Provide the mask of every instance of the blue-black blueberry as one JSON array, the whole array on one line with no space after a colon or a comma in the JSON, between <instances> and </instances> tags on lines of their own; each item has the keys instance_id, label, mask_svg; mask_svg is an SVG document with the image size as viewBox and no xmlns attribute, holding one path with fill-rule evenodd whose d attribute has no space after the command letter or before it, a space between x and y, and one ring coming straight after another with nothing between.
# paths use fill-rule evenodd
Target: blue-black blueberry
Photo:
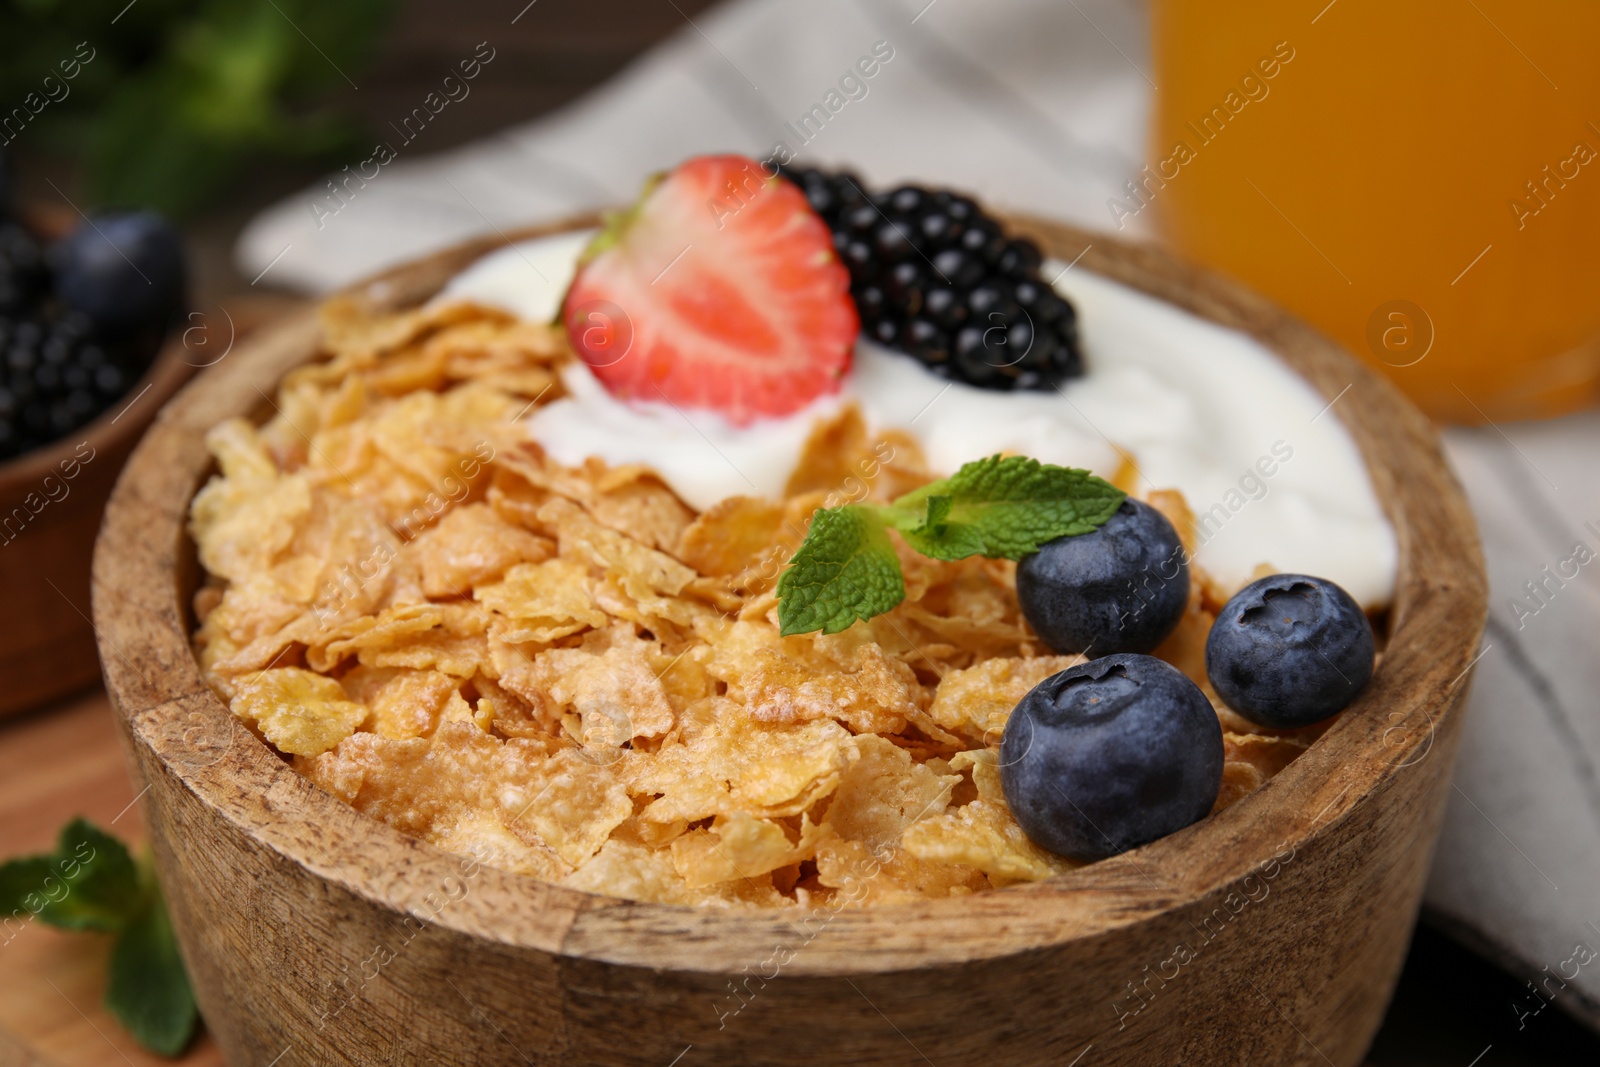
<instances>
[{"instance_id":1,"label":"blue-black blueberry","mask_svg":"<svg viewBox=\"0 0 1600 1067\"><path fill-rule=\"evenodd\" d=\"M1021 610L1039 637L1057 653L1098 655L1152 651L1172 632L1183 615L1189 599L1190 581L1187 555L1173 526L1156 508L1129 498L1107 522L1090 533L1053 540L1019 562L1015 579Z\"/></svg>"},{"instance_id":2,"label":"blue-black blueberry","mask_svg":"<svg viewBox=\"0 0 1600 1067\"><path fill-rule=\"evenodd\" d=\"M1296 728L1324 720L1349 705L1374 674L1375 644L1371 627L1357 602L1342 587L1325 579L1297 574L1279 574L1256 580L1230 599L1210 630L1206 649L1207 674L1214 689L1229 707L1251 721L1272 728Z\"/></svg>"},{"instance_id":3,"label":"blue-black blueberry","mask_svg":"<svg viewBox=\"0 0 1600 1067\"><path fill-rule=\"evenodd\" d=\"M150 212L116 212L99 215L81 224L51 250L57 294L68 307L87 316L105 337L120 337L143 330L165 327L182 304L186 282L182 244L177 231L160 216Z\"/></svg>"},{"instance_id":4,"label":"blue-black blueberry","mask_svg":"<svg viewBox=\"0 0 1600 1067\"><path fill-rule=\"evenodd\" d=\"M1090 861L1114 855L1170 834L1205 817L1214 805L1221 782L1224 754L1221 727L1209 700L1188 677L1162 660L1139 654L1113 654L1073 667L1044 680L1021 700L1007 721L1000 748L1000 774L1007 803L1022 828L1038 846L1077 860Z\"/></svg>"}]
</instances>

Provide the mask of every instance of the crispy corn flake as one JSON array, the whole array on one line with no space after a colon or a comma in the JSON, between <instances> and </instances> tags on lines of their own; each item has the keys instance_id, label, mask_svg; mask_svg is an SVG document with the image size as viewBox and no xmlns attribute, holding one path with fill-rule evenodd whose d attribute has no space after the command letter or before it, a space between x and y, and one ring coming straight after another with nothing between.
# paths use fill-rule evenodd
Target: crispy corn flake
<instances>
[{"instance_id":1,"label":"crispy corn flake","mask_svg":"<svg viewBox=\"0 0 1600 1067\"><path fill-rule=\"evenodd\" d=\"M587 565L567 558L516 565L506 572L503 581L477 589L474 599L497 615L497 633L503 640L513 643L551 643L559 638L608 625L609 617L596 606L591 589L592 583Z\"/></svg>"},{"instance_id":2,"label":"crispy corn flake","mask_svg":"<svg viewBox=\"0 0 1600 1067\"><path fill-rule=\"evenodd\" d=\"M433 732L450 697L459 691L459 680L436 671L401 668L372 668L358 666L340 680L351 700L366 707L371 711L364 727L384 738L401 739L425 736Z\"/></svg>"},{"instance_id":3,"label":"crispy corn flake","mask_svg":"<svg viewBox=\"0 0 1600 1067\"><path fill-rule=\"evenodd\" d=\"M961 895L991 888L986 876L972 867L959 864L922 860L899 848L874 850L862 841L827 838L816 847L816 862L819 883L838 891L843 902L860 905L909 902L926 898Z\"/></svg>"},{"instance_id":4,"label":"crispy corn flake","mask_svg":"<svg viewBox=\"0 0 1600 1067\"><path fill-rule=\"evenodd\" d=\"M855 738L859 758L847 767L828 807L824 824L841 839L859 842L874 852L898 845L905 831L923 818L945 812L955 787L961 780L958 775L940 774L936 768L914 762L910 753L880 735L865 734Z\"/></svg>"},{"instance_id":5,"label":"crispy corn flake","mask_svg":"<svg viewBox=\"0 0 1600 1067\"><path fill-rule=\"evenodd\" d=\"M1029 691L1047 678L1084 661L1083 656L1043 656L1023 658L997 658L984 661L971 668L949 672L940 683L929 713L937 724L986 745L997 745L1012 710Z\"/></svg>"},{"instance_id":6,"label":"crispy corn flake","mask_svg":"<svg viewBox=\"0 0 1600 1067\"><path fill-rule=\"evenodd\" d=\"M430 598L464 597L481 585L494 582L516 564L540 563L555 555L555 544L505 520L485 503L472 503L450 511L433 527L416 538L406 549L420 570L423 592Z\"/></svg>"},{"instance_id":7,"label":"crispy corn flake","mask_svg":"<svg viewBox=\"0 0 1600 1067\"><path fill-rule=\"evenodd\" d=\"M242 676L238 679L230 707L235 716L257 728L267 740L284 753L302 756L315 756L327 751L352 734L368 717L368 708L346 698L346 693L336 680L298 668L275 668Z\"/></svg>"},{"instance_id":8,"label":"crispy corn flake","mask_svg":"<svg viewBox=\"0 0 1600 1067\"><path fill-rule=\"evenodd\" d=\"M445 722L432 737L393 741L363 732L345 739L336 749L295 763L300 772L356 807L410 835L454 851L477 853L495 866L556 881L573 867L540 837L534 824L525 822L529 803L558 776L561 767L551 767L549 745L523 739L497 741L470 723Z\"/></svg>"},{"instance_id":9,"label":"crispy corn flake","mask_svg":"<svg viewBox=\"0 0 1600 1067\"><path fill-rule=\"evenodd\" d=\"M560 555L582 560L591 566L617 575L625 591L636 600L647 600L653 595L676 596L696 577L695 572L664 553L646 546L596 521L577 505L560 497L552 499L539 510L539 520L557 531Z\"/></svg>"},{"instance_id":10,"label":"crispy corn flake","mask_svg":"<svg viewBox=\"0 0 1600 1067\"><path fill-rule=\"evenodd\" d=\"M236 419L218 425L207 436L207 444L221 469L195 497L190 510L190 531L198 547L201 564L214 576L231 581L244 581L271 568L292 542L299 526L311 511L310 483L303 475L280 473L255 432L244 420Z\"/></svg>"},{"instance_id":11,"label":"crispy corn flake","mask_svg":"<svg viewBox=\"0 0 1600 1067\"><path fill-rule=\"evenodd\" d=\"M635 467L622 470L630 477L616 485L605 475L617 472L602 472L598 480L600 488L589 505L589 511L598 522L643 545L665 552L673 552L694 517L693 512L646 468Z\"/></svg>"},{"instance_id":12,"label":"crispy corn flake","mask_svg":"<svg viewBox=\"0 0 1600 1067\"><path fill-rule=\"evenodd\" d=\"M725 698L711 698L684 717L678 738L665 740L653 753L628 751L619 765L632 794L656 797L644 808L644 817L654 822L691 821L742 812L768 818L798 815L837 788L843 766L856 757L855 741L847 731L829 719L793 725L767 723L751 719L743 707Z\"/></svg>"},{"instance_id":13,"label":"crispy corn flake","mask_svg":"<svg viewBox=\"0 0 1600 1067\"><path fill-rule=\"evenodd\" d=\"M950 863L972 867L986 874L996 885L1041 880L1080 865L1040 848L1027 837L1006 806L1000 784L997 756L994 750L983 749L960 753L951 762L952 769L970 768L978 797L951 812L924 819L910 826L902 836L901 846L913 856L924 861Z\"/></svg>"},{"instance_id":14,"label":"crispy corn flake","mask_svg":"<svg viewBox=\"0 0 1600 1067\"><path fill-rule=\"evenodd\" d=\"M656 849L612 839L593 858L561 882L570 888L656 903L729 907L744 906L778 906L794 902L777 892L770 876L717 883L698 888L690 886L675 867L670 849Z\"/></svg>"},{"instance_id":15,"label":"crispy corn flake","mask_svg":"<svg viewBox=\"0 0 1600 1067\"><path fill-rule=\"evenodd\" d=\"M675 839L670 846L674 867L692 889L724 882L750 880L775 870L810 858L815 849L816 829L809 826L798 841L792 842L782 826L775 822L742 813L717 817L710 829L696 829Z\"/></svg>"},{"instance_id":16,"label":"crispy corn flake","mask_svg":"<svg viewBox=\"0 0 1600 1067\"><path fill-rule=\"evenodd\" d=\"M1213 811L1220 811L1252 792L1285 767L1303 751L1309 742L1298 737L1256 733L1233 733L1225 731L1223 780Z\"/></svg>"},{"instance_id":17,"label":"crispy corn flake","mask_svg":"<svg viewBox=\"0 0 1600 1067\"><path fill-rule=\"evenodd\" d=\"M785 489L785 497L792 497L816 491L835 493L847 498L854 494L866 496L861 469L868 456L868 433L858 405L850 402L832 416L818 421L803 445Z\"/></svg>"},{"instance_id":18,"label":"crispy corn flake","mask_svg":"<svg viewBox=\"0 0 1600 1067\"><path fill-rule=\"evenodd\" d=\"M636 739L658 737L673 726L674 715L658 673L649 662L650 642L638 638L627 625L589 634L581 647L548 649L530 659L509 654L499 657L501 686L546 709L549 715L561 720L572 739L609 763L618 758L618 748Z\"/></svg>"},{"instance_id":19,"label":"crispy corn flake","mask_svg":"<svg viewBox=\"0 0 1600 1067\"><path fill-rule=\"evenodd\" d=\"M784 518L784 511L781 505L760 498L738 496L725 499L697 517L683 531L677 550L677 556L704 576L729 577L743 573L775 541Z\"/></svg>"},{"instance_id":20,"label":"crispy corn flake","mask_svg":"<svg viewBox=\"0 0 1600 1067\"><path fill-rule=\"evenodd\" d=\"M711 674L727 684L730 696L746 705L752 718L773 723L797 723L832 717L860 732L896 733L904 728L908 716L918 712L925 697L921 684L906 664L886 657L879 646L863 638L870 631L862 624L843 635L782 638L770 622L739 621L709 636L713 652L707 666Z\"/></svg>"}]
</instances>

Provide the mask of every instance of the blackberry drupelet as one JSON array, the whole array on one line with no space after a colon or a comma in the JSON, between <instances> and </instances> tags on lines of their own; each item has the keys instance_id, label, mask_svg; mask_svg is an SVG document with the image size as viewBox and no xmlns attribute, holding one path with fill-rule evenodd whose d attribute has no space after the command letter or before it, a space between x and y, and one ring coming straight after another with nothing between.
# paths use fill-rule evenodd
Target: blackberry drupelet
<instances>
[{"instance_id":1,"label":"blackberry drupelet","mask_svg":"<svg viewBox=\"0 0 1600 1067\"><path fill-rule=\"evenodd\" d=\"M835 246L852 277L852 290L866 338L913 356L941 376L992 389L1048 389L1083 372L1075 308L1040 277L1041 251L1031 239L1011 237L971 199L948 190L906 186L869 195L854 174L803 167L779 167L779 173L799 187L833 232Z\"/></svg>"}]
</instances>

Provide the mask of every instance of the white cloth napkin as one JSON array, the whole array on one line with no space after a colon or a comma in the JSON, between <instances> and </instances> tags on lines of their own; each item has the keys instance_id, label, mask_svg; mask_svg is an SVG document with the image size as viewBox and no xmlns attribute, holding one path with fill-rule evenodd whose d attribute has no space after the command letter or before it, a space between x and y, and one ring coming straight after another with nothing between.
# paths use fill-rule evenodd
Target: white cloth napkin
<instances>
[{"instance_id":1,"label":"white cloth napkin","mask_svg":"<svg viewBox=\"0 0 1600 1067\"><path fill-rule=\"evenodd\" d=\"M732 150L767 158L778 145L818 163L849 165L874 184L914 179L970 189L993 205L1032 211L1100 229L1115 225L1108 204L1142 163L1151 89L1145 5L1138 0L740 0L701 15L607 84L555 113L453 152L413 159L394 137L395 158L364 184L347 182L341 199L319 185L267 209L245 230L237 250L244 273L316 293L471 235L630 200L645 175L695 153ZM1600 601L1600 414L1532 426L1449 431L1448 445L1479 516L1490 561L1494 614L1476 680L1456 783L1428 892L1428 905L1457 932L1540 985L1521 1008L1529 1025L1548 1000L1600 1026L1600 713L1600 656L1594 655ZM1569 579L1558 570L1580 542L1596 557ZM1523 590L1529 580L1546 584L1542 604ZM1136 216L1121 233L1148 238ZM870 78L860 74L865 56L879 60Z\"/></svg>"},{"instance_id":2,"label":"white cloth napkin","mask_svg":"<svg viewBox=\"0 0 1600 1067\"><path fill-rule=\"evenodd\" d=\"M813 162L850 165L875 185L913 178L968 188L990 203L1103 227L1111 223L1106 201L1138 167L1149 104L1146 76L1117 50L1147 66L1142 4L1129 0L871 0L744 0L704 13L608 83L559 111L466 147L431 157L410 159L398 134L387 142L397 156L366 183L341 181L342 200L319 184L264 211L243 233L238 254L249 278L268 267L271 282L317 291L358 278L382 266L485 231L631 201L644 177L696 153L736 150L765 160L780 141ZM856 65L876 48L890 57L862 79ZM441 125L474 103L471 97L446 106L432 121Z\"/></svg>"}]
</instances>

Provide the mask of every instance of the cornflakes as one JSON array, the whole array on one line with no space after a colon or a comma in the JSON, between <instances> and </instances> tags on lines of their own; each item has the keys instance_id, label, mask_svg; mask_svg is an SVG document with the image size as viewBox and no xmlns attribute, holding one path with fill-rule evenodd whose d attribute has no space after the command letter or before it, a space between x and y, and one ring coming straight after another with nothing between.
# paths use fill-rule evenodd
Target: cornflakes
<instances>
[{"instance_id":1,"label":"cornflakes","mask_svg":"<svg viewBox=\"0 0 1600 1067\"><path fill-rule=\"evenodd\" d=\"M917 442L902 432L872 436L852 404L810 434L782 500L732 497L697 515L647 467L557 464L518 425L520 415L561 394L558 365L571 357L562 330L455 301L388 313L357 296L332 299L322 308L325 358L287 374L261 427L230 419L207 436L219 472L193 499L189 524L208 578L196 595L196 654L209 682L235 713L320 787L403 833L571 888L664 903L727 907L876 904L966 894L1055 875L1076 866L1033 845L1009 814L995 751L1011 709L1035 684L1081 660L1048 654L1021 616L1008 560L934 561L899 545L907 595L897 609L833 635L778 636L775 583L817 508L863 499L890 500L930 480ZM1324 730L1264 731L1219 707L1227 753L1219 809L1260 787ZM1204 685L1203 642L1225 591L1196 567L1189 612L1159 652ZM1178 493L1148 494L1193 549L1194 516Z\"/></svg>"},{"instance_id":2,"label":"cornflakes","mask_svg":"<svg viewBox=\"0 0 1600 1067\"><path fill-rule=\"evenodd\" d=\"M346 699L345 691L337 681L320 674L296 668L276 668L245 675L237 681L230 707L235 716L253 726L280 751L291 755L314 756L327 751L351 735L370 714L365 706Z\"/></svg>"}]
</instances>

